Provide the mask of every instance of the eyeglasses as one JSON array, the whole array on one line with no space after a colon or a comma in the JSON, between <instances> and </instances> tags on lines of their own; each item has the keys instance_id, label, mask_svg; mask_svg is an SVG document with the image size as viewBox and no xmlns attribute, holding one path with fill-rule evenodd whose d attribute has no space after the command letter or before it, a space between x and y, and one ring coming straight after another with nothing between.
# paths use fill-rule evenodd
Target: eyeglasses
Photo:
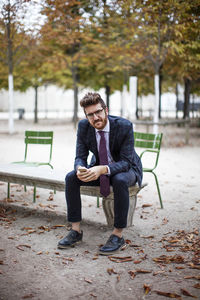
<instances>
[{"instance_id":1,"label":"eyeglasses","mask_svg":"<svg viewBox=\"0 0 200 300\"><path fill-rule=\"evenodd\" d=\"M100 109L92 113L89 113L85 115L90 119L94 118L94 115L99 116L97 117L101 116L102 112L104 109L102 109L104 108Z\"/></svg>"}]
</instances>

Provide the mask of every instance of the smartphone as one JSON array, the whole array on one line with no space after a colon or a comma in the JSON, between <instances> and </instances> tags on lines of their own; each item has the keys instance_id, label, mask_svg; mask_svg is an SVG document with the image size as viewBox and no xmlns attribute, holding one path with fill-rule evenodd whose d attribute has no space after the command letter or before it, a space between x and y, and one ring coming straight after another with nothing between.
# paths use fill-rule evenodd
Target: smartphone
<instances>
[{"instance_id":1,"label":"smartphone","mask_svg":"<svg viewBox=\"0 0 200 300\"><path fill-rule=\"evenodd\" d=\"M87 170L87 168L83 167L79 167L78 170L82 173L86 172Z\"/></svg>"}]
</instances>

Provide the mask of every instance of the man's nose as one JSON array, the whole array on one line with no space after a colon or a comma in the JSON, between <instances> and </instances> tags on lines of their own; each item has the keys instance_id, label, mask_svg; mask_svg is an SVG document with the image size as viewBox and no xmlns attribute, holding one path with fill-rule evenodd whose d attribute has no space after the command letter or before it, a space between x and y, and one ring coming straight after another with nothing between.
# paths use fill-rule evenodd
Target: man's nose
<instances>
[{"instance_id":1,"label":"man's nose","mask_svg":"<svg viewBox=\"0 0 200 300\"><path fill-rule=\"evenodd\" d=\"M98 118L98 117L94 112L94 120L97 120Z\"/></svg>"}]
</instances>

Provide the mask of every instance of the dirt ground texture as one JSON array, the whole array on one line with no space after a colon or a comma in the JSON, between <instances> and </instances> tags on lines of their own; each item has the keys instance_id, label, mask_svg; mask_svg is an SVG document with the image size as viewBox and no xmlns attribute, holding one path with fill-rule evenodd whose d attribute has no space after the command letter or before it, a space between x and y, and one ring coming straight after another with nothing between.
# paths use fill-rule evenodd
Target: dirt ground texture
<instances>
[{"instance_id":1,"label":"dirt ground texture","mask_svg":"<svg viewBox=\"0 0 200 300\"><path fill-rule=\"evenodd\" d=\"M111 229L107 227L102 207L97 208L95 198L87 197L82 197L83 219L82 223L83 237L83 242L75 247L64 250L57 249L58 240L66 235L70 227L66 220L66 207L64 193L58 192L54 195L52 191L37 188L37 203L32 202L33 190L30 186L25 193L22 185L11 184L11 197L7 200L7 183L0 182L0 300L33 299L43 300L50 299L133 299L159 300L172 298L179 299L200 299L200 237L199 233L200 215L200 190L199 186L200 168L200 128L190 128L190 145L184 145L184 128L168 127L164 129L164 138L157 172L164 206L161 210L153 176L149 174L144 174L144 182L148 182L148 186L140 192L132 226L124 230L124 237L127 243L127 249L112 257L98 256L98 247L104 243L111 233ZM16 121L16 133L11 136L7 135L7 125L6 121L0 121L0 163L6 163L23 159L24 147L23 139L25 130L29 129L44 130L54 130L53 166L57 169L65 169L66 173L72 169L75 150L76 131L70 123L44 120L35 125L28 121ZM138 126L137 130L143 131L146 129Z\"/></svg>"}]
</instances>

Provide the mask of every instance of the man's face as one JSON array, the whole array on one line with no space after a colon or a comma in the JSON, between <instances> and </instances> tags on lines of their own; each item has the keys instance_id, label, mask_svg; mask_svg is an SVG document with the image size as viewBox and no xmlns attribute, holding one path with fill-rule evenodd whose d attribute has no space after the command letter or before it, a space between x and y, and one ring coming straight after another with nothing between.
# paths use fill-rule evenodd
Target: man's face
<instances>
[{"instance_id":1,"label":"man's face","mask_svg":"<svg viewBox=\"0 0 200 300\"><path fill-rule=\"evenodd\" d=\"M108 117L108 110L107 108L105 109L102 108L101 104L97 103L99 104L92 105L85 108L85 113L88 120L91 125L95 128L99 130L101 130L106 126Z\"/></svg>"}]
</instances>

